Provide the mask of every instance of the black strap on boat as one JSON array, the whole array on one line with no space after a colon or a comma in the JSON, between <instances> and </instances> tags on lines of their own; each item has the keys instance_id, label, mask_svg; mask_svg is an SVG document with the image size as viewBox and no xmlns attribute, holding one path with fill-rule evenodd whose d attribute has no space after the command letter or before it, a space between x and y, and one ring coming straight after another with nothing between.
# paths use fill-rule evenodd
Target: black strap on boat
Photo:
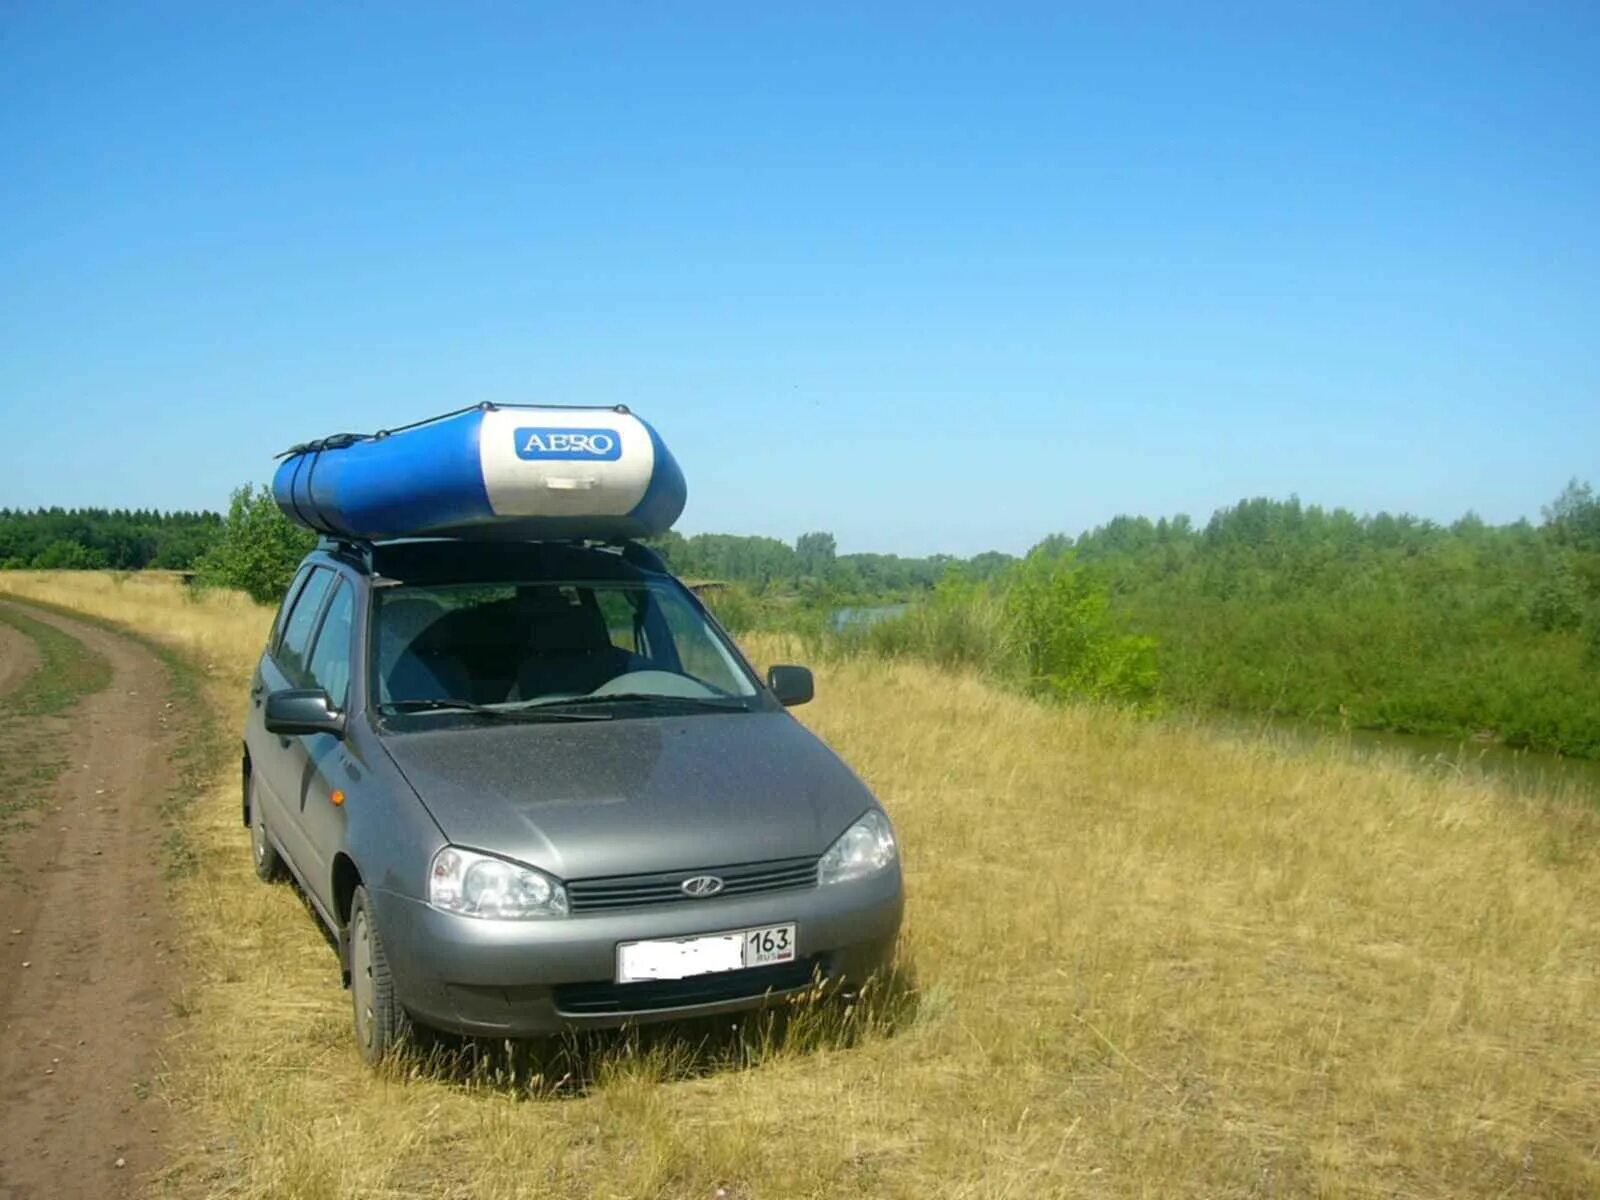
<instances>
[{"instance_id":1,"label":"black strap on boat","mask_svg":"<svg viewBox=\"0 0 1600 1200\"><path fill-rule=\"evenodd\" d=\"M294 445L274 456L276 460L327 449L340 449L370 439L371 435L348 433L343 433Z\"/></svg>"},{"instance_id":2,"label":"black strap on boat","mask_svg":"<svg viewBox=\"0 0 1600 1200\"><path fill-rule=\"evenodd\" d=\"M563 409L577 411L609 411L631 415L631 409L625 404L599 405L499 404L488 400L403 425L379 430L372 434L342 433L297 444L275 456L280 459L327 450L343 449L367 440L381 440L387 437L475 411L491 412L502 408L519 409Z\"/></svg>"},{"instance_id":3,"label":"black strap on boat","mask_svg":"<svg viewBox=\"0 0 1600 1200\"><path fill-rule=\"evenodd\" d=\"M297 520L302 524L309 525L309 521L302 510L297 498L299 474L304 464L304 458L295 464L294 471L291 477L289 489L290 500Z\"/></svg>"},{"instance_id":4,"label":"black strap on boat","mask_svg":"<svg viewBox=\"0 0 1600 1200\"><path fill-rule=\"evenodd\" d=\"M455 417L473 411L492 411L496 406L491 402L486 401L400 426L380 430L371 437L377 441L392 435Z\"/></svg>"},{"instance_id":5,"label":"black strap on boat","mask_svg":"<svg viewBox=\"0 0 1600 1200\"><path fill-rule=\"evenodd\" d=\"M317 519L313 526L317 530L331 535L335 530L314 500L313 484L315 470L324 451L324 447L318 447L304 460L307 464L305 493L308 501L314 509L314 515Z\"/></svg>"},{"instance_id":6,"label":"black strap on boat","mask_svg":"<svg viewBox=\"0 0 1600 1200\"><path fill-rule=\"evenodd\" d=\"M289 487L290 502L297 520L317 532L332 536L336 531L313 500L311 486L315 468L322 452L319 447L302 452L295 464ZM305 481L304 494L315 511L309 512L300 502L300 481L303 472Z\"/></svg>"}]
</instances>

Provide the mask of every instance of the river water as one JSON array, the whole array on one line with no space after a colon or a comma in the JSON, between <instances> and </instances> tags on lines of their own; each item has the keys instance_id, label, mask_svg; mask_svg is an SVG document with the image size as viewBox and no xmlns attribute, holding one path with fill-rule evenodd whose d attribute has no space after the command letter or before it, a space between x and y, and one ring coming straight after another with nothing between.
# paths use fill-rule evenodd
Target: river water
<instances>
[{"instance_id":1,"label":"river water","mask_svg":"<svg viewBox=\"0 0 1600 1200\"><path fill-rule=\"evenodd\" d=\"M870 625L882 620L901 615L911 607L910 603L899 602L895 603L836 608L832 614L832 623L834 630L841 631L849 627Z\"/></svg>"}]
</instances>

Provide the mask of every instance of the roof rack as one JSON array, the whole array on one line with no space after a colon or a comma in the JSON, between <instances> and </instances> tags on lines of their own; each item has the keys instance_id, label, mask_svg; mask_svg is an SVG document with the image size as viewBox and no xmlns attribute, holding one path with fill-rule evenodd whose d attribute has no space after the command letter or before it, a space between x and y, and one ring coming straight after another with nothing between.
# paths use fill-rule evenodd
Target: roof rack
<instances>
[{"instance_id":1,"label":"roof rack","mask_svg":"<svg viewBox=\"0 0 1600 1200\"><path fill-rule=\"evenodd\" d=\"M615 549L623 560L636 567L657 573L670 574L670 569L658 552L641 542L629 539L599 540L578 538L509 540L504 542L480 542L473 539L423 536L415 539L384 539L390 541L451 543L464 546L510 545L515 544L531 545L544 544ZM348 561L370 574L376 571L375 555L378 543L370 540L324 534L319 537L317 549Z\"/></svg>"},{"instance_id":2,"label":"roof rack","mask_svg":"<svg viewBox=\"0 0 1600 1200\"><path fill-rule=\"evenodd\" d=\"M640 542L629 540L614 544L619 545L623 559L633 565L649 571L670 575L670 569L656 550Z\"/></svg>"},{"instance_id":3,"label":"roof rack","mask_svg":"<svg viewBox=\"0 0 1600 1200\"><path fill-rule=\"evenodd\" d=\"M352 562L370 574L374 569L372 542L351 538L323 535L318 540L317 549L324 551Z\"/></svg>"}]
</instances>

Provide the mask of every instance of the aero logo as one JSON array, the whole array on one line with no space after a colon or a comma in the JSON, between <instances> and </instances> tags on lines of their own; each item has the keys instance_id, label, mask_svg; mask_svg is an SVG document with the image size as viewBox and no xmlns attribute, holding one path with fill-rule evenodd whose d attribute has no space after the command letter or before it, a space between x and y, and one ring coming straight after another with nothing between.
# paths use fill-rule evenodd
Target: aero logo
<instances>
[{"instance_id":1,"label":"aero logo","mask_svg":"<svg viewBox=\"0 0 1600 1200\"><path fill-rule=\"evenodd\" d=\"M516 455L521 459L531 461L617 461L621 455L621 438L616 430L601 428L584 429L570 428L522 427L514 430Z\"/></svg>"}]
</instances>

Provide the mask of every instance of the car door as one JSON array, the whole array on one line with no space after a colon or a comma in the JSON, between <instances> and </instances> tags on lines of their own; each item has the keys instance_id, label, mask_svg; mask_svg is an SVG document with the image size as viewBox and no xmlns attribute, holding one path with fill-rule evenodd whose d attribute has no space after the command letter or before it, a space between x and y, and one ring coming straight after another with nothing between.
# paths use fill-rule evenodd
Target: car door
<instances>
[{"instance_id":1,"label":"car door","mask_svg":"<svg viewBox=\"0 0 1600 1200\"><path fill-rule=\"evenodd\" d=\"M327 732L297 737L302 757L296 821L308 856L302 880L328 914L336 911L332 891L332 859L344 842L346 792L362 773L351 757L345 740ZM355 646L356 586L342 575L336 582L326 605L307 663L305 686L326 690L334 709L348 713Z\"/></svg>"},{"instance_id":2,"label":"car door","mask_svg":"<svg viewBox=\"0 0 1600 1200\"><path fill-rule=\"evenodd\" d=\"M282 633L263 657L252 690L256 707L252 710L250 747L253 776L268 826L297 873L303 876L312 863L297 818L306 758L299 738L267 732L262 718L266 696L277 691L305 686L307 662L336 574L328 567L316 566L305 579L283 624Z\"/></svg>"}]
</instances>

